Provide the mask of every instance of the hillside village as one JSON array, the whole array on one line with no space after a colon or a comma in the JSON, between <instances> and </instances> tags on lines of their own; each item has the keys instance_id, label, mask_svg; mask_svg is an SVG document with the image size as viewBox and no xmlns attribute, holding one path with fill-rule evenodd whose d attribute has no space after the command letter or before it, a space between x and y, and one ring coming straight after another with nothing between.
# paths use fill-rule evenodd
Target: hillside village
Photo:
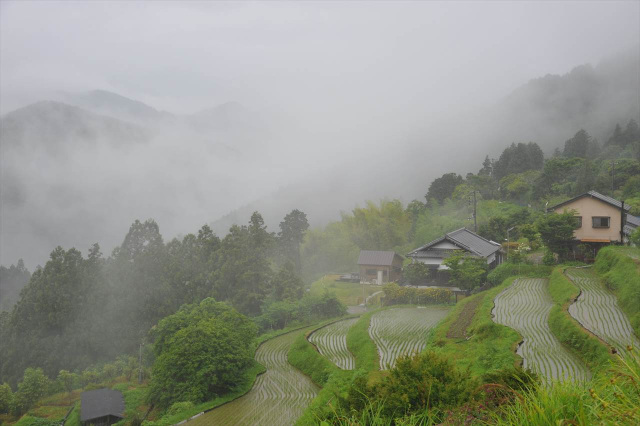
<instances>
[{"instance_id":1,"label":"hillside village","mask_svg":"<svg viewBox=\"0 0 640 426\"><path fill-rule=\"evenodd\" d=\"M537 384L559 379L582 380L604 374L609 363L617 368L637 368L616 364L617 354L628 351L632 365L639 362L637 341L640 317L638 257L640 215L640 133L632 120L621 135L618 131L601 147L582 130L564 143L564 150L545 160L535 143L508 146L497 160L486 158L478 174L446 174L429 184L424 202L415 200L405 206L397 200L368 203L322 229L309 229L306 214L295 209L283 219L278 235L268 230L257 211L246 225L232 227L224 238L217 237L206 225L195 234L165 243L154 220L134 223L119 249L106 259L96 244L85 259L78 250L57 248L44 268L14 277L29 281L14 308L1 316L3 382L0 404L5 422L66 418L66 424L99 422L116 423L172 424L196 415L189 424L264 423L258 389L279 389L278 376L287 375L310 395L302 407L296 399L279 399L302 424L339 415L374 415L373 407L362 406L353 391L379 402L399 391L393 375L382 374L374 386L354 380L352 375L410 368L415 363L439 363L442 355L456 361L448 366L446 385L470 389L455 369L471 368L470 380L509 386L511 373L525 380L514 390L540 392ZM211 389L207 378L196 381L189 377L207 366L206 362L186 366L189 337L210 333L202 325L225 318L229 339L238 339L230 379ZM485 403L459 390L453 400L433 400L452 411L424 411L412 420L418 424L435 415L452 423L469 405ZM618 325L604 325L579 316L603 307ZM530 318L518 315L520 304L551 304ZM212 351L211 366L230 354L205 344L202 350ZM482 408L475 416L482 420L503 414ZM387 403L376 416L398 413ZM604 301L590 307L590 290ZM97 354L103 354L100 364L86 362ZM95 324L101 333L92 335L86 324ZM478 355L492 346L493 359ZM543 321L543 325L529 328L528 321ZM121 328L126 324L138 324L137 330ZM216 407L241 395L224 409ZM337 394L339 405L326 404ZM280 352L286 361L270 360ZM396 339L405 349L388 344ZM416 351L416 358L402 358Z\"/></svg>"},{"instance_id":2,"label":"hillside village","mask_svg":"<svg viewBox=\"0 0 640 426\"><path fill-rule=\"evenodd\" d=\"M0 3L0 426L640 426L640 1L313 1L309 2L161 1L37 1Z\"/></svg>"}]
</instances>

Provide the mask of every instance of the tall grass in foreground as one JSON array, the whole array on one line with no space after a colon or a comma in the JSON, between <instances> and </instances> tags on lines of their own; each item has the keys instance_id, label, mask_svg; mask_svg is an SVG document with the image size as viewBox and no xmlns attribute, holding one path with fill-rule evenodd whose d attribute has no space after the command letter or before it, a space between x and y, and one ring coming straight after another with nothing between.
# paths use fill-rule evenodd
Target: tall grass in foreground
<instances>
[{"instance_id":1,"label":"tall grass in foreground","mask_svg":"<svg viewBox=\"0 0 640 426\"><path fill-rule=\"evenodd\" d=\"M636 349L630 348L627 352L616 360L610 370L591 381L589 388L570 382L556 382L550 387L540 386L531 391L520 393L516 403L504 406L500 409L491 413L489 424L506 425L547 425L570 424L584 425L601 424L624 424L635 425L640 424L640 357Z\"/></svg>"},{"instance_id":2,"label":"tall grass in foreground","mask_svg":"<svg viewBox=\"0 0 640 426\"><path fill-rule=\"evenodd\" d=\"M329 421L319 421L323 425L335 424L343 426L366 425L384 426L388 425L427 426L436 424L467 425L517 425L530 426L585 425L640 425L640 355L636 348L629 348L624 355L613 362L611 368L596 377L585 385L569 381L554 382L549 386L539 385L523 390L507 390L512 396L509 403L492 404L485 400L480 399L443 413L437 411L423 412L399 418L391 418L385 415L385 402L368 402L363 409L348 416L337 415ZM503 385L488 385L499 387L506 390Z\"/></svg>"}]
</instances>

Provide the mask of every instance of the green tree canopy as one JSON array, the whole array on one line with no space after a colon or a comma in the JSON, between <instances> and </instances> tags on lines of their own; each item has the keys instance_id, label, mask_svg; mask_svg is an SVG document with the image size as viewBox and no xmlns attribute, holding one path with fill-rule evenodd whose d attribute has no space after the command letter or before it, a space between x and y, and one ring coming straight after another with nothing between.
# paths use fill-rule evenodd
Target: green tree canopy
<instances>
[{"instance_id":1,"label":"green tree canopy","mask_svg":"<svg viewBox=\"0 0 640 426\"><path fill-rule=\"evenodd\" d=\"M443 204L445 199L451 197L456 187L464 182L464 179L459 175L455 173L447 173L436 179L430 184L427 194L425 196L427 203L433 203L434 201L441 205Z\"/></svg>"},{"instance_id":2,"label":"green tree canopy","mask_svg":"<svg viewBox=\"0 0 640 426\"><path fill-rule=\"evenodd\" d=\"M280 224L280 231L278 235L281 249L285 256L292 262L294 262L296 269L300 274L301 270L300 247L302 243L306 232L309 228L309 224L305 213L299 210L295 209L286 215L284 219Z\"/></svg>"},{"instance_id":3,"label":"green tree canopy","mask_svg":"<svg viewBox=\"0 0 640 426\"><path fill-rule=\"evenodd\" d=\"M182 306L178 312L163 319L159 323L152 331L156 359L153 366L153 375L150 387L150 399L160 407L165 408L175 402L190 401L195 403L207 400L230 391L253 362L253 343L257 330L253 322L226 304L207 298L198 304Z\"/></svg>"},{"instance_id":4,"label":"green tree canopy","mask_svg":"<svg viewBox=\"0 0 640 426\"><path fill-rule=\"evenodd\" d=\"M570 211L559 214L555 213L549 213L541 217L537 220L536 225L538 231L544 244L554 253L558 254L561 259L566 259L571 245L574 238L574 230L578 229L578 221L574 211Z\"/></svg>"},{"instance_id":5,"label":"green tree canopy","mask_svg":"<svg viewBox=\"0 0 640 426\"><path fill-rule=\"evenodd\" d=\"M486 259L472 256L461 250L456 252L443 261L443 264L449 268L451 279L457 286L463 289L470 290L483 284L486 280L488 269Z\"/></svg>"}]
</instances>

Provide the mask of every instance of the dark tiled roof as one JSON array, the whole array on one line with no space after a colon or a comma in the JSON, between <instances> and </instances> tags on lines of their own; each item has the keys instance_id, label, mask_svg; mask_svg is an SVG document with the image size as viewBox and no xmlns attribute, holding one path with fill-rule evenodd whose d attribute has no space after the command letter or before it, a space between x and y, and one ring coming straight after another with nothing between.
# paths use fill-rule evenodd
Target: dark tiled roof
<instances>
[{"instance_id":1,"label":"dark tiled roof","mask_svg":"<svg viewBox=\"0 0 640 426\"><path fill-rule=\"evenodd\" d=\"M640 217L632 216L634 215L627 214L626 217L626 221L627 225L629 225L635 228L636 227L640 226Z\"/></svg>"},{"instance_id":2,"label":"dark tiled roof","mask_svg":"<svg viewBox=\"0 0 640 426\"><path fill-rule=\"evenodd\" d=\"M118 391L105 388L103 389L95 390L83 392L81 396L81 421L84 422L110 415L122 418L125 410L125 406L122 393Z\"/></svg>"},{"instance_id":3,"label":"dark tiled roof","mask_svg":"<svg viewBox=\"0 0 640 426\"><path fill-rule=\"evenodd\" d=\"M452 249L427 249L416 252L412 252L413 257L426 258L444 258L449 256L455 251Z\"/></svg>"},{"instance_id":4,"label":"dark tiled roof","mask_svg":"<svg viewBox=\"0 0 640 426\"><path fill-rule=\"evenodd\" d=\"M620 201L608 196L606 196L595 191L589 191L589 192L579 195L547 209L549 211L570 203L584 197L590 197L594 198L618 208L621 208L622 204ZM625 211L629 210L630 206L627 204L625 204Z\"/></svg>"},{"instance_id":5,"label":"dark tiled roof","mask_svg":"<svg viewBox=\"0 0 640 426\"><path fill-rule=\"evenodd\" d=\"M398 254L392 251L377 251L361 250L358 261L358 265L370 265L391 266L393 262L395 256L401 257Z\"/></svg>"},{"instance_id":6,"label":"dark tiled roof","mask_svg":"<svg viewBox=\"0 0 640 426\"><path fill-rule=\"evenodd\" d=\"M424 255L418 252L430 251L429 248L442 241L447 240L464 250L468 251L477 256L487 257L499 250L502 247L498 243L488 240L465 228L461 228L447 234L443 237L433 241L415 250L408 254L409 257L420 257Z\"/></svg>"}]
</instances>

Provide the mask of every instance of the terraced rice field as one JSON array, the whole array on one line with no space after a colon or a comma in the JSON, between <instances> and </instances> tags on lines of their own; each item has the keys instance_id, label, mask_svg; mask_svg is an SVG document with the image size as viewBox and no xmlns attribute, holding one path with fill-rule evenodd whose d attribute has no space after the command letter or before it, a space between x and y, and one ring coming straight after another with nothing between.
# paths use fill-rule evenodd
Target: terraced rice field
<instances>
[{"instance_id":1,"label":"terraced rice field","mask_svg":"<svg viewBox=\"0 0 640 426\"><path fill-rule=\"evenodd\" d=\"M565 273L580 289L581 293L576 302L570 305L568 309L570 314L587 329L614 347L623 354L627 345L631 345L640 348L640 342L635 335L632 327L623 311L619 308L616 297L604 288L597 276L589 269L581 268L579 269L567 269Z\"/></svg>"},{"instance_id":2,"label":"terraced rice field","mask_svg":"<svg viewBox=\"0 0 640 426\"><path fill-rule=\"evenodd\" d=\"M344 370L353 370L355 367L355 359L347 348L346 336L349 329L358 319L354 318L336 322L321 328L312 333L307 339L316 346L321 354L330 360L340 368Z\"/></svg>"},{"instance_id":3,"label":"terraced rice field","mask_svg":"<svg viewBox=\"0 0 640 426\"><path fill-rule=\"evenodd\" d=\"M256 352L256 360L266 367L267 371L258 377L251 391L242 397L209 412L187 423L188 426L207 425L291 425L295 422L319 391L318 387L306 376L298 371L287 362L287 354L291 344L302 331L296 331L271 339L260 346Z\"/></svg>"},{"instance_id":4,"label":"terraced rice field","mask_svg":"<svg viewBox=\"0 0 640 426\"><path fill-rule=\"evenodd\" d=\"M441 306L432 306L428 307L408 308L396 308L382 311L372 316L369 331L370 336L377 346L380 357L380 369L389 369L393 367L398 357L422 351L425 347L429 331L437 325L448 313L449 308Z\"/></svg>"},{"instance_id":5,"label":"terraced rice field","mask_svg":"<svg viewBox=\"0 0 640 426\"><path fill-rule=\"evenodd\" d=\"M524 358L524 367L529 368L548 380L564 380L583 381L588 379L590 375L587 368L582 362L567 351L549 330L548 317L553 304L547 289L547 279L518 279L496 297L493 312L495 322L512 328L523 336L523 341L518 350L518 354Z\"/></svg>"}]
</instances>

